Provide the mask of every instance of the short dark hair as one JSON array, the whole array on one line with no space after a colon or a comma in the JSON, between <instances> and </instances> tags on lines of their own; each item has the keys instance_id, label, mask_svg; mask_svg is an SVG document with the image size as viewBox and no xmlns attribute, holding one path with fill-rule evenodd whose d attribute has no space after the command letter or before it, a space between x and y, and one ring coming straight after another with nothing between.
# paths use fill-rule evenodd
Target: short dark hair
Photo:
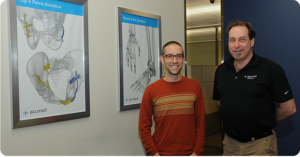
<instances>
[{"instance_id":1,"label":"short dark hair","mask_svg":"<svg viewBox=\"0 0 300 157\"><path fill-rule=\"evenodd\" d=\"M167 42L163 47L161 56L162 55L163 56L165 54L164 49L166 46L173 44L179 45L182 49L182 53L184 57L184 52L181 44L176 41L171 41Z\"/></svg>"},{"instance_id":2,"label":"short dark hair","mask_svg":"<svg viewBox=\"0 0 300 157\"><path fill-rule=\"evenodd\" d=\"M235 21L232 21L228 27L227 26L226 33L228 38L229 36L229 32L231 29L232 28L236 26L244 26L248 28L248 35L251 41L253 37L254 39L256 34L250 22L245 22L238 20Z\"/></svg>"}]
</instances>

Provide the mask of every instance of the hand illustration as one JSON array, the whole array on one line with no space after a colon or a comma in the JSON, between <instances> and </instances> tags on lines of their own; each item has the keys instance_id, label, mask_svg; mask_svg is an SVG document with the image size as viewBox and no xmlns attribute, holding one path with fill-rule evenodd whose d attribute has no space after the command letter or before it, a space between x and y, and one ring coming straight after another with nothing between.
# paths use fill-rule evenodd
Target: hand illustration
<instances>
[{"instance_id":1,"label":"hand illustration","mask_svg":"<svg viewBox=\"0 0 300 157\"><path fill-rule=\"evenodd\" d=\"M137 46L138 50L138 56L140 56L140 49L138 41L135 37L136 34L135 29L135 25L131 24L129 26L129 38L127 43L126 56L126 61L129 68L129 63L130 65L131 72L133 68L134 69L134 73L136 73L136 59L135 46Z\"/></svg>"}]
</instances>

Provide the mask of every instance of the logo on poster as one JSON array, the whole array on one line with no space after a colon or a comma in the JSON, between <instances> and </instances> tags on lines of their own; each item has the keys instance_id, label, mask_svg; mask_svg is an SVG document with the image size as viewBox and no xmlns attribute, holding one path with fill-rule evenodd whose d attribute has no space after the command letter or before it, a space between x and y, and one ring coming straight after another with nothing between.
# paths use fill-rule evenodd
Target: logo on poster
<instances>
[{"instance_id":1,"label":"logo on poster","mask_svg":"<svg viewBox=\"0 0 300 157\"><path fill-rule=\"evenodd\" d=\"M133 101L138 100L138 97L134 98L131 98L127 99L127 97L125 101L127 102L128 101Z\"/></svg>"},{"instance_id":2,"label":"logo on poster","mask_svg":"<svg viewBox=\"0 0 300 157\"><path fill-rule=\"evenodd\" d=\"M47 108L43 109L35 110L32 110L28 112L25 110L26 111L22 113L26 115L25 116L28 114L33 114L40 113L47 112Z\"/></svg>"},{"instance_id":3,"label":"logo on poster","mask_svg":"<svg viewBox=\"0 0 300 157\"><path fill-rule=\"evenodd\" d=\"M133 101L138 100L138 97L134 98L129 98L129 101Z\"/></svg>"},{"instance_id":4,"label":"logo on poster","mask_svg":"<svg viewBox=\"0 0 300 157\"><path fill-rule=\"evenodd\" d=\"M35 110L32 110L31 109L30 114L34 114L39 113L47 112L47 108L43 109Z\"/></svg>"},{"instance_id":5,"label":"logo on poster","mask_svg":"<svg viewBox=\"0 0 300 157\"><path fill-rule=\"evenodd\" d=\"M26 117L26 114L29 113L25 110L26 111L22 114L25 114Z\"/></svg>"}]
</instances>

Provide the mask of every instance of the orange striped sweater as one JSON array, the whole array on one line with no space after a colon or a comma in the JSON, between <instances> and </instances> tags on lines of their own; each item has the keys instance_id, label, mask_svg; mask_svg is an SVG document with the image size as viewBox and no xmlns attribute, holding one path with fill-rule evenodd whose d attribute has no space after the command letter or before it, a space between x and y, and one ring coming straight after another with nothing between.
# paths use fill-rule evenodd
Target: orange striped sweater
<instances>
[{"instance_id":1,"label":"orange striped sweater","mask_svg":"<svg viewBox=\"0 0 300 157\"><path fill-rule=\"evenodd\" d=\"M194 152L198 155L201 155L203 151L205 140L205 112L203 94L200 84L195 80L184 77L178 82L166 82L163 78L147 86L141 103L139 119L139 133L141 137L142 143L148 154L153 155L157 153L164 155L186 155ZM155 131L152 137L151 133L152 117L153 116L155 124Z\"/></svg>"}]
</instances>

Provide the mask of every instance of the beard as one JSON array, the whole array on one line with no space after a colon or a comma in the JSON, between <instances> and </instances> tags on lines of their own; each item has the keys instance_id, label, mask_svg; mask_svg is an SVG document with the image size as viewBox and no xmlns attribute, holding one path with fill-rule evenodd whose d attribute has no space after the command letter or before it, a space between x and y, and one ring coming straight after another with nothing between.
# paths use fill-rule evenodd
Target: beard
<instances>
[{"instance_id":1,"label":"beard","mask_svg":"<svg viewBox=\"0 0 300 157\"><path fill-rule=\"evenodd\" d=\"M236 54L236 57L240 57L242 55L240 54Z\"/></svg>"}]
</instances>

